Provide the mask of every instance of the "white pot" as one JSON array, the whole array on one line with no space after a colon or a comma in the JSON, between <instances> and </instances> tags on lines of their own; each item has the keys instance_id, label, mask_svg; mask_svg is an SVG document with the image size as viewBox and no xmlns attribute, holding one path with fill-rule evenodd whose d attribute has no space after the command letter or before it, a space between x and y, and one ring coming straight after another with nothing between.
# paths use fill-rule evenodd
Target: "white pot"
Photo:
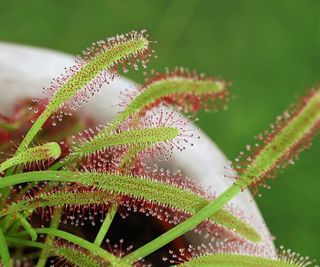
<instances>
[{"instance_id":1,"label":"white pot","mask_svg":"<svg viewBox=\"0 0 320 267\"><path fill-rule=\"evenodd\" d=\"M64 68L73 65L74 61L74 57L66 54L45 49L10 44L4 43L0 43L0 89L1 93L0 104L0 113L8 114L13 104L18 98L28 97L37 97L41 96L42 88L48 86L52 78L59 76L64 70ZM171 161L171 168L176 170L180 169L204 188L214 192L218 195L228 188L232 181L222 176L226 171L225 167L227 160L223 154L219 149L204 133L200 132L200 139L195 142L193 147L187 149L182 152L175 152ZM104 85L100 92L86 105L81 110L94 118L100 123L104 124L112 119L118 111L118 107L113 105L119 102L119 94L120 90L129 89L135 86L133 82L121 77L116 79L108 85ZM238 210L240 209L244 216L254 223L257 230L264 238L265 246L273 248L271 253L275 253L272 239L259 210L249 191L246 190L234 198L231 202Z\"/></svg>"}]
</instances>

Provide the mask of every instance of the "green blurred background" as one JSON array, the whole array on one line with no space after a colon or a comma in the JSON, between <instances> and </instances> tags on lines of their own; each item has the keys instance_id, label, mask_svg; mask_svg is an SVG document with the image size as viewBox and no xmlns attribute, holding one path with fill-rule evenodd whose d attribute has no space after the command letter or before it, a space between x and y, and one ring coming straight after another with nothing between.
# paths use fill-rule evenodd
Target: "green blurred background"
<instances>
[{"instance_id":1,"label":"green blurred background","mask_svg":"<svg viewBox=\"0 0 320 267\"><path fill-rule=\"evenodd\" d=\"M159 43L153 46L159 56L158 60L152 62L151 67L160 70L167 66L182 65L222 77L233 82L232 89L237 98L231 101L229 111L215 114L201 113L199 125L217 143L230 159L235 158L244 145L254 143L254 135L267 129L276 116L308 88L316 84L320 79L320 0L246 0L194 1L190 0L160 1L140 0L114 1L57 0L53 1L12 1L0 0L0 40L50 48L76 54L96 40L119 33L124 33L132 29L148 29L152 39ZM301 160L289 168L275 180L270 182L272 190L259 189L263 196L257 200L268 226L275 237L277 246L282 244L304 255L308 255L320 261L320 222L319 218L320 202L320 156L320 139L318 136L311 149L302 153ZM142 78L141 72L131 71L128 76L140 82Z\"/></svg>"}]
</instances>

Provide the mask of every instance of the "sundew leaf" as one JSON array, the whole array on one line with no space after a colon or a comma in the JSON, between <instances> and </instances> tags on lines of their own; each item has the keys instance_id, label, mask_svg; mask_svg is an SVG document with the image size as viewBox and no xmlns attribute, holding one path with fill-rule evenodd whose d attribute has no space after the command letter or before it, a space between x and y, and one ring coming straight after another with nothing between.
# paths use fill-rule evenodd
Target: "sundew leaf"
<instances>
[{"instance_id":1,"label":"sundew leaf","mask_svg":"<svg viewBox=\"0 0 320 267\"><path fill-rule=\"evenodd\" d=\"M271 259L260 257L255 256L241 255L226 253L216 253L192 258L190 261L177 265L183 267L199 267L197 266L206 267L216 266L219 267L304 267L309 266L312 262L307 259L303 258L295 258L291 257L289 258Z\"/></svg>"},{"instance_id":2,"label":"sundew leaf","mask_svg":"<svg viewBox=\"0 0 320 267\"><path fill-rule=\"evenodd\" d=\"M35 209L49 207L62 207L69 206L92 205L96 204L100 205L107 204L116 198L114 194L110 194L110 193L106 191L96 190L92 190L84 188L79 188L76 190L57 189L49 190L46 192L40 192L29 197L17 200L9 205L8 209L0 210L0 216L4 216L11 213L15 214L17 212L24 213L32 213Z\"/></svg>"},{"instance_id":3,"label":"sundew leaf","mask_svg":"<svg viewBox=\"0 0 320 267\"><path fill-rule=\"evenodd\" d=\"M51 246L45 249L45 253L46 253L48 257L58 257L59 259L59 265L63 264L62 263L62 257L64 260L64 264L71 264L77 266L96 267L107 266L109 262L105 262L100 258L95 255L94 255L89 251L84 249L79 246L76 246L70 243L59 241L61 242L56 242Z\"/></svg>"},{"instance_id":4,"label":"sundew leaf","mask_svg":"<svg viewBox=\"0 0 320 267\"><path fill-rule=\"evenodd\" d=\"M129 99L128 103L121 104L126 108L115 118L113 125L106 127L106 130L114 129L130 116L142 114L154 107L158 106L162 104L175 106L177 108L186 112L193 112L197 111L201 108L208 109L212 108L217 109L219 102L225 103L228 99L229 92L227 89L227 84L225 81L215 78L209 77L196 73L195 71L191 72L186 69L180 68L176 68L172 71L168 71L165 73L156 72L153 76L149 78L145 84L140 87L135 95L129 95Z\"/></svg>"},{"instance_id":5,"label":"sundew leaf","mask_svg":"<svg viewBox=\"0 0 320 267\"><path fill-rule=\"evenodd\" d=\"M0 164L0 172L1 172L9 168L20 164L35 163L46 160L55 160L60 157L61 153L61 150L60 145L54 142L50 142L43 145L30 148L12 157Z\"/></svg>"},{"instance_id":6,"label":"sundew leaf","mask_svg":"<svg viewBox=\"0 0 320 267\"><path fill-rule=\"evenodd\" d=\"M316 88L311 90L304 98L289 111L284 112L282 116L278 117L275 125L272 125L272 131L257 137L265 144L258 145L253 149L249 146L246 147L251 155L247 155L242 152L240 158L236 159L234 166L239 175L236 183L244 188L250 185L256 186L256 184L263 183L264 179L273 177L278 169L283 168L297 159L299 153L309 146L313 137L318 133L320 126L320 89Z\"/></svg>"},{"instance_id":7,"label":"sundew leaf","mask_svg":"<svg viewBox=\"0 0 320 267\"><path fill-rule=\"evenodd\" d=\"M18 152L24 151L47 119L55 112L54 119L61 120L63 115L69 114L70 110L74 110L83 103L87 102L89 98L97 92L103 83L113 79L114 76L118 74L119 65L123 65L124 70L127 70L127 65L133 65L136 70L137 62L141 62L144 67L148 63L150 56L149 42L146 38L145 31L138 32L132 31L127 34L109 38L105 41L99 41L86 51L84 51L84 56L79 58L75 65L65 70L65 74L54 80L50 88L44 89L49 97L49 102L45 104L45 108L33 125L18 148Z\"/></svg>"},{"instance_id":8,"label":"sundew leaf","mask_svg":"<svg viewBox=\"0 0 320 267\"><path fill-rule=\"evenodd\" d=\"M119 160L123 163L119 167L121 168L129 162L134 163L134 159L139 155L139 160L150 158L168 159L172 154L173 149L184 150L186 144L194 145L190 141L198 137L194 133L194 129L190 128L191 125L189 121L175 111L167 111L159 110L158 112L154 111L147 114L139 119L139 121L134 120L129 120L115 131L106 132L103 125L98 125L94 128L90 128L86 129L75 136L70 149L70 154L63 160L49 168L55 170L67 165L78 161L84 157L88 158L93 157L106 157L105 154L110 154L115 157L119 151L126 152L123 159ZM109 164L116 165L117 159Z\"/></svg>"},{"instance_id":9,"label":"sundew leaf","mask_svg":"<svg viewBox=\"0 0 320 267\"><path fill-rule=\"evenodd\" d=\"M74 182L78 183L84 186L92 187L111 194L109 195L119 195L134 203L137 199L163 206L192 215L208 204L209 200L204 197L197 194L182 186L178 186L155 180L148 178L128 175L80 172L54 171L49 171L43 172L39 171L19 174L8 176L0 180L0 188L22 183L36 181L51 181ZM71 204L75 200L78 205L81 198L85 203L92 203L93 198L89 195L83 198L75 194L74 197L66 197L66 195L60 195L59 193L40 196L40 201L30 198L30 203L26 200L22 200L21 205L19 202L9 205L7 209L0 211L0 216L4 216L12 212L16 212L29 206L32 209L37 206L49 205L56 205L61 206L65 204ZM241 236L249 240L257 242L261 241L261 238L254 228L242 220L236 217L229 212L222 209L208 219L210 222L219 224L230 231L234 231Z\"/></svg>"},{"instance_id":10,"label":"sundew leaf","mask_svg":"<svg viewBox=\"0 0 320 267\"><path fill-rule=\"evenodd\" d=\"M112 80L114 75L118 75L118 68L121 64L126 70L126 65L131 65L132 64L137 68L137 62L140 60L145 67L150 57L149 42L146 38L144 31L139 32L133 31L123 35L119 35L110 38L105 41L99 41L86 51L84 53L84 57L79 57L77 64L73 69L67 70L66 77L61 78L59 77L56 81L56 85L52 85L47 91L51 99L46 108L48 110L52 112L63 105L69 105L69 109L76 109L81 103L85 103L101 86L103 82L107 82L108 79L107 74L111 75ZM104 73L105 69L109 71L109 73ZM105 75L105 77L101 77L101 75ZM72 100L72 103L67 101ZM71 98L75 96L77 98Z\"/></svg>"},{"instance_id":11,"label":"sundew leaf","mask_svg":"<svg viewBox=\"0 0 320 267\"><path fill-rule=\"evenodd\" d=\"M179 136L179 129L175 127L157 127L159 128L154 128L134 129L117 133L105 133L103 132L95 137L79 144L79 145L72 147L71 157L82 157L91 153L97 152L103 149L115 146L129 146L136 147L137 145L142 146L146 148L153 144L161 142L165 142L173 139Z\"/></svg>"}]
</instances>

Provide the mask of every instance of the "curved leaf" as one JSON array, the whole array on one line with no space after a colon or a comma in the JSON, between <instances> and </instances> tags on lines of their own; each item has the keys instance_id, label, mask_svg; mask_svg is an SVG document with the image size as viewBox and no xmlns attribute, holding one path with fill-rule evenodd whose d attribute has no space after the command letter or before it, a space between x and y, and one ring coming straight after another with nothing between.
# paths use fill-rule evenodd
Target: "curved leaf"
<instances>
[{"instance_id":1,"label":"curved leaf","mask_svg":"<svg viewBox=\"0 0 320 267\"><path fill-rule=\"evenodd\" d=\"M271 259L253 256L232 254L227 253L223 254L224 253L219 253L215 254L211 254L194 258L178 266L185 267L199 267L197 266L206 267L216 266L219 267L305 267L312 263L307 260L306 261L299 259L295 259L291 258L287 259Z\"/></svg>"},{"instance_id":2,"label":"curved leaf","mask_svg":"<svg viewBox=\"0 0 320 267\"><path fill-rule=\"evenodd\" d=\"M116 195L118 194L131 197L134 199L143 199L159 205L169 207L175 210L185 212L192 215L196 213L209 203L209 200L189 190L155 180L148 179L143 177L136 177L125 175L115 174L89 173L58 171L49 171L45 172L34 172L18 174L6 177L0 180L0 188L20 183L35 181L53 181L76 182L86 186L93 187ZM259 242L261 238L254 228L225 210L222 209L210 217L210 221L220 224L231 231L235 231L240 235L252 241ZM63 199L60 205L74 202L80 204L81 199L75 195L69 197L54 195L46 195L44 200L33 202L40 206L57 203ZM17 203L0 212L0 215L3 216L11 212L27 207L34 208L22 200L21 204ZM85 201L90 202L96 198L85 198ZM98 194L96 197L99 198Z\"/></svg>"}]
</instances>

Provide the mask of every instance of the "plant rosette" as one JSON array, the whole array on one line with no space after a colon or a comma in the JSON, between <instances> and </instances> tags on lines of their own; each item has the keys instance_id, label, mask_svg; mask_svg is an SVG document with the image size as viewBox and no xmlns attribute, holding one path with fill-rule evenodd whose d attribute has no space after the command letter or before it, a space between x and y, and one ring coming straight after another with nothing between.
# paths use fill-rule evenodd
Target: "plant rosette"
<instances>
[{"instance_id":1,"label":"plant rosette","mask_svg":"<svg viewBox=\"0 0 320 267\"><path fill-rule=\"evenodd\" d=\"M50 83L53 77L58 77L65 67L70 66L74 63L74 57L70 55L41 48L35 48L31 47L5 43L0 43L0 83L1 93L0 106L0 112L5 115L9 115L15 102L26 97L37 97L41 96L42 88ZM218 195L222 193L232 184L234 180L225 177L232 176L232 172L228 166L228 161L219 148L199 129L196 134L201 138L193 141L194 145L186 148L182 151L173 150L172 158L164 164L172 170L180 170L205 190ZM127 89L132 91L136 85L132 82L122 77L117 77L108 84L104 84L100 91L91 99L88 104L80 108L79 112L85 116L92 117L98 123L104 124L112 120L120 110L119 104L120 91ZM229 208L252 226L262 238L262 246L269 248L267 256L271 258L275 257L276 253L270 233L264 222L263 218L250 192L246 189L229 202Z\"/></svg>"}]
</instances>

